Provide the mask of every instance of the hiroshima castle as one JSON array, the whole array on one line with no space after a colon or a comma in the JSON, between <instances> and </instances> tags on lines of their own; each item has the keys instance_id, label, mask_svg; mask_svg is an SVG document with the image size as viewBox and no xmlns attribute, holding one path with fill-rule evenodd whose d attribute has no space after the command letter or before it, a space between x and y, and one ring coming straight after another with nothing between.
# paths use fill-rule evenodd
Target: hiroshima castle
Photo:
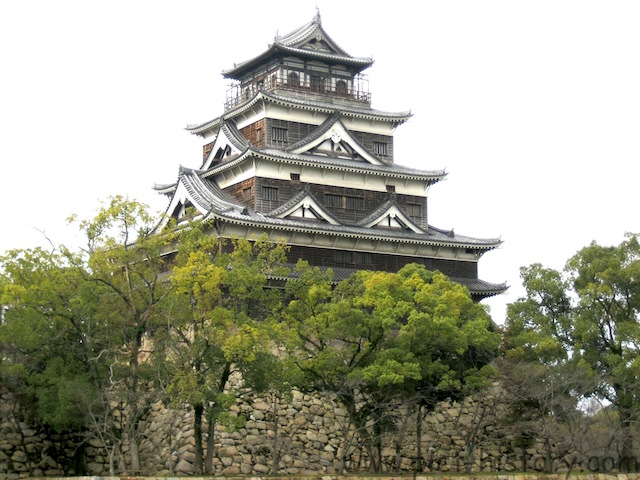
<instances>
[{"instance_id":1,"label":"hiroshima castle","mask_svg":"<svg viewBox=\"0 0 640 480\"><path fill-rule=\"evenodd\" d=\"M477 238L456 233L429 224L427 194L431 186L445 178L446 171L408 168L394 157L394 130L412 117L410 112L389 112L372 109L367 80L362 72L373 64L373 58L354 57L342 49L324 30L319 13L311 21L286 35L276 37L263 52L224 71L223 76L233 82L228 91L223 112L209 121L187 126L187 131L201 139L203 146L200 168L180 167L175 183L154 186L157 191L170 197L166 215L180 225L195 220L206 220L211 234L221 239L256 238L264 234L275 241L285 241L289 248L288 261L294 265L301 258L313 266L333 269L337 282L359 269L395 272L408 263L418 263L447 275L450 279L466 286L476 301L504 292L507 288L505 283L495 284L478 278L478 263L483 254L501 245L500 238Z\"/></svg>"}]
</instances>

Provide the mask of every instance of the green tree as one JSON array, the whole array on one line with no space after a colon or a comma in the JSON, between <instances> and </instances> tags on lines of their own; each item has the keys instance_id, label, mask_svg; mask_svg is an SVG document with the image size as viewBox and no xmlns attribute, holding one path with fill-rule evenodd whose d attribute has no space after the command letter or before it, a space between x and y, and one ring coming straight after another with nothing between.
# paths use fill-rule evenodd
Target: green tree
<instances>
[{"instance_id":1,"label":"green tree","mask_svg":"<svg viewBox=\"0 0 640 480\"><path fill-rule=\"evenodd\" d=\"M101 354L112 339L111 331L95 319L97 293L77 268L71 268L66 255L62 255L58 250L47 251L38 248L31 250L12 250L1 258L0 291L0 302L2 313L0 324L0 375L2 385L13 393L20 410L15 412L14 417L25 421L31 425L39 425L59 432L74 433L85 438L91 422L91 413L96 411L96 403L106 370L106 357Z\"/></svg>"},{"instance_id":2,"label":"green tree","mask_svg":"<svg viewBox=\"0 0 640 480\"><path fill-rule=\"evenodd\" d=\"M236 399L229 387L230 376L236 371L242 373L245 388L250 388L257 392L263 392L279 383L280 362L272 352L271 326L275 310L280 306L281 297L277 290L267 287L271 277L287 275L282 266L285 262L285 249L283 245L270 243L263 238L253 241L242 239L233 242L231 253L222 253L224 247L206 233L206 225L194 225L187 231L182 233L178 246L178 254L171 275L172 293L169 299L170 308L163 336L157 335L157 356L163 359L168 376L166 389L175 407L188 403L194 410L194 424L196 453L195 468L197 473L212 473L215 425L219 423L228 424L233 420L228 410ZM206 416L209 424L205 462L203 466L203 421Z\"/></svg>"},{"instance_id":3,"label":"green tree","mask_svg":"<svg viewBox=\"0 0 640 480\"><path fill-rule=\"evenodd\" d=\"M620 431L618 455L624 460L633 456L632 425L638 421L640 364L640 248L637 235L630 234L619 246L601 246L594 242L569 259L562 273L536 264L520 269L527 296L508 306L506 344L508 356L558 369L582 372L585 388L574 388L572 394L579 396L596 398L608 402L618 413Z\"/></svg>"},{"instance_id":4,"label":"green tree","mask_svg":"<svg viewBox=\"0 0 640 480\"><path fill-rule=\"evenodd\" d=\"M486 372L483 368L495 355L500 341L499 335L491 331L489 318L484 308L472 301L466 289L450 281L440 273L427 271L422 265L408 265L396 274L380 272L358 272L332 290L329 276L315 269L303 268L300 282L292 282L289 293L292 297L284 313L290 349L307 381L319 389L333 392L344 406L354 426L362 437L372 470L381 471L381 439L384 431L394 423L389 408L402 402L404 398L419 391L423 402L428 405L453 396L460 392L470 393L472 386L478 384Z\"/></svg>"},{"instance_id":5,"label":"green tree","mask_svg":"<svg viewBox=\"0 0 640 480\"><path fill-rule=\"evenodd\" d=\"M416 410L418 438L416 455L417 463L416 467L420 472L423 467L422 463L421 438L423 414L434 410L439 403L447 400L460 402L466 397L489 387L496 376L492 361L498 356L501 337L483 306L473 301L467 289L438 272L430 271L414 263L401 269L398 274L412 294L411 312L401 329L399 338L401 348L412 353L420 366L420 378L403 384L403 395ZM471 435L467 440L467 469L474 463L475 436Z\"/></svg>"},{"instance_id":6,"label":"green tree","mask_svg":"<svg viewBox=\"0 0 640 480\"><path fill-rule=\"evenodd\" d=\"M171 290L171 284L166 281L167 253L174 240L172 233L156 234L157 219L149 213L147 205L115 195L107 200L93 218L79 221L73 216L70 222L77 223L86 240L86 249L80 252L66 252L69 261L83 277L100 294L96 296L97 304L94 313L94 320L107 327L118 336L103 353L111 359L108 382L102 391L104 405L120 404L125 409L122 422L115 422L117 434L113 437L128 447L129 468L135 472L140 470L139 445L140 436L139 425L155 398L156 390L147 387L155 377L151 369L152 363L143 361L150 353L145 343L156 327L164 322L163 303Z\"/></svg>"}]
</instances>

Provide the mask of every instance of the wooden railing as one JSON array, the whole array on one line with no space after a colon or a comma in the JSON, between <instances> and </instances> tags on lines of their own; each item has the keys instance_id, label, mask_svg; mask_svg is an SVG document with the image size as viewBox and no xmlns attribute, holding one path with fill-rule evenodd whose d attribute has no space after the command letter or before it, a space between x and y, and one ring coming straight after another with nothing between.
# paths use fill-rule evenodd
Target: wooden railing
<instances>
[{"instance_id":1,"label":"wooden railing","mask_svg":"<svg viewBox=\"0 0 640 480\"><path fill-rule=\"evenodd\" d=\"M297 96L317 100L330 100L337 99L371 105L371 94L363 89L357 88L349 88L345 85L335 85L324 83L298 81L294 82L287 82L286 79L280 79L271 77L262 81L248 84L243 87L239 84L235 84L231 85L227 92L227 98L225 104L225 110L230 109L250 100L261 90L268 92L278 90L292 92Z\"/></svg>"}]
</instances>

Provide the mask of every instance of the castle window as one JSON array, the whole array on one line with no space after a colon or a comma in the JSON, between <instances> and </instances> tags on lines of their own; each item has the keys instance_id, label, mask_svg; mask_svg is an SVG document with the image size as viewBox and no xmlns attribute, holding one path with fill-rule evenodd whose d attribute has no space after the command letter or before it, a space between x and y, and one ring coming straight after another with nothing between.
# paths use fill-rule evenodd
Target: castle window
<instances>
[{"instance_id":1,"label":"castle window","mask_svg":"<svg viewBox=\"0 0 640 480\"><path fill-rule=\"evenodd\" d=\"M355 252L336 250L334 255L334 259L336 264L359 265L373 265L373 256L371 253L363 252Z\"/></svg>"},{"instance_id":2,"label":"castle window","mask_svg":"<svg viewBox=\"0 0 640 480\"><path fill-rule=\"evenodd\" d=\"M343 80L337 80L336 83L335 89L336 95L341 96L346 96L347 94L347 83Z\"/></svg>"},{"instance_id":3,"label":"castle window","mask_svg":"<svg viewBox=\"0 0 640 480\"><path fill-rule=\"evenodd\" d=\"M257 142L261 142L263 139L263 129L261 128L257 128L256 131L256 140Z\"/></svg>"},{"instance_id":4,"label":"castle window","mask_svg":"<svg viewBox=\"0 0 640 480\"><path fill-rule=\"evenodd\" d=\"M395 193L396 190L394 185L387 185L386 188L387 192L391 193Z\"/></svg>"},{"instance_id":5,"label":"castle window","mask_svg":"<svg viewBox=\"0 0 640 480\"><path fill-rule=\"evenodd\" d=\"M407 212L410 217L422 217L422 205L418 204L407 203Z\"/></svg>"},{"instance_id":6,"label":"castle window","mask_svg":"<svg viewBox=\"0 0 640 480\"><path fill-rule=\"evenodd\" d=\"M335 251L335 262L338 264L351 264L353 261L352 256L352 252L346 251L342 251L339 250Z\"/></svg>"},{"instance_id":7,"label":"castle window","mask_svg":"<svg viewBox=\"0 0 640 480\"><path fill-rule=\"evenodd\" d=\"M325 204L329 207L345 209L352 210L364 210L364 198L360 197L346 196L331 194L325 194Z\"/></svg>"},{"instance_id":8,"label":"castle window","mask_svg":"<svg viewBox=\"0 0 640 480\"><path fill-rule=\"evenodd\" d=\"M372 265L373 263L373 258L372 254L364 252L355 252L355 260L357 265Z\"/></svg>"},{"instance_id":9,"label":"castle window","mask_svg":"<svg viewBox=\"0 0 640 480\"><path fill-rule=\"evenodd\" d=\"M299 87L300 83L299 79L299 75L295 72L290 72L288 75L288 85L292 87Z\"/></svg>"},{"instance_id":10,"label":"castle window","mask_svg":"<svg viewBox=\"0 0 640 480\"><path fill-rule=\"evenodd\" d=\"M296 181L300 181L300 174L298 173L290 173L290 176L291 180Z\"/></svg>"},{"instance_id":11,"label":"castle window","mask_svg":"<svg viewBox=\"0 0 640 480\"><path fill-rule=\"evenodd\" d=\"M348 196L344 197L345 202L345 206L344 208L351 210L364 210L364 199L361 197L353 197Z\"/></svg>"},{"instance_id":12,"label":"castle window","mask_svg":"<svg viewBox=\"0 0 640 480\"><path fill-rule=\"evenodd\" d=\"M262 200L278 200L278 188L274 187L262 186L261 190L262 194Z\"/></svg>"},{"instance_id":13,"label":"castle window","mask_svg":"<svg viewBox=\"0 0 640 480\"><path fill-rule=\"evenodd\" d=\"M342 196L338 195L330 194L325 194L325 203L328 207L341 208L342 208Z\"/></svg>"},{"instance_id":14,"label":"castle window","mask_svg":"<svg viewBox=\"0 0 640 480\"><path fill-rule=\"evenodd\" d=\"M243 201L250 201L252 196L252 187L247 187L249 188L244 188L242 192L242 197Z\"/></svg>"},{"instance_id":15,"label":"castle window","mask_svg":"<svg viewBox=\"0 0 640 480\"><path fill-rule=\"evenodd\" d=\"M311 91L317 93L325 93L325 80L323 77L317 76L311 76Z\"/></svg>"},{"instance_id":16,"label":"castle window","mask_svg":"<svg viewBox=\"0 0 640 480\"><path fill-rule=\"evenodd\" d=\"M384 156L388 155L388 147L387 143L383 142L378 142L374 141L373 144L373 153L377 155L384 155Z\"/></svg>"},{"instance_id":17,"label":"castle window","mask_svg":"<svg viewBox=\"0 0 640 480\"><path fill-rule=\"evenodd\" d=\"M272 141L277 142L281 142L283 143L287 141L287 130L286 128L278 127L272 127Z\"/></svg>"}]
</instances>

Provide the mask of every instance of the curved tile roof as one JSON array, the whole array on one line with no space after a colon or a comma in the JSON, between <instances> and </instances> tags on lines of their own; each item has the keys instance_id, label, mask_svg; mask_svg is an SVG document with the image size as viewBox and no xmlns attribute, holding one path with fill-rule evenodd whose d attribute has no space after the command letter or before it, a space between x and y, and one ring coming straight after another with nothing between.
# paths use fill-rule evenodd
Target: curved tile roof
<instances>
[{"instance_id":1,"label":"curved tile roof","mask_svg":"<svg viewBox=\"0 0 640 480\"><path fill-rule=\"evenodd\" d=\"M182 176L180 181L188 180L190 191L195 191L204 202L200 207L209 208L208 217L219 218L231 223L259 226L276 230L282 230L356 237L378 240L408 243L436 245L477 249L482 250L490 250L497 247L503 242L499 239L481 239L467 236L442 234L440 230L430 229L428 235L424 233L417 233L410 230L371 228L354 225L334 225L322 222L310 222L302 219L278 218L247 210L244 206L222 199L213 199L214 192L202 194L203 187L194 185L199 180L201 184L205 182L193 171L194 175ZM206 184L211 185L213 181Z\"/></svg>"},{"instance_id":2,"label":"curved tile roof","mask_svg":"<svg viewBox=\"0 0 640 480\"><path fill-rule=\"evenodd\" d=\"M197 170L181 167L179 174L178 182L183 185L193 200L204 210L215 211L222 214L234 212L242 212L243 207L227 199L225 194L218 188L215 182L211 182L201 179Z\"/></svg>"},{"instance_id":3,"label":"curved tile roof","mask_svg":"<svg viewBox=\"0 0 640 480\"><path fill-rule=\"evenodd\" d=\"M389 199L384 202L377 208L368 215L357 222L356 221L356 225L361 226L365 226L377 220L381 217L387 212L394 207L400 212L403 210L400 208L395 200L395 194L390 194ZM410 222L412 227L422 232L429 234L429 231L425 232L423 228L416 224L402 212L402 215L406 221Z\"/></svg>"},{"instance_id":4,"label":"curved tile roof","mask_svg":"<svg viewBox=\"0 0 640 480\"><path fill-rule=\"evenodd\" d=\"M284 151L292 151L299 147L306 145L321 137L324 134L337 122L339 121L340 116L340 112L334 112L331 116L327 117L327 119L310 133L303 138L296 142L286 147Z\"/></svg>"},{"instance_id":5,"label":"curved tile roof","mask_svg":"<svg viewBox=\"0 0 640 480\"><path fill-rule=\"evenodd\" d=\"M239 79L243 75L256 66L279 54L285 54L322 60L332 63L339 63L349 65L359 72L373 64L373 58L360 58L351 56L335 42L331 39L322 26L320 17L318 13L312 21L283 36L277 36L264 52L248 60L235 65L231 68L221 72L225 78ZM305 43L315 38L322 39L328 44L331 50L316 50L304 47Z\"/></svg>"},{"instance_id":6,"label":"curved tile roof","mask_svg":"<svg viewBox=\"0 0 640 480\"><path fill-rule=\"evenodd\" d=\"M197 124L189 124L184 128L192 134L200 134L208 130L219 127L224 119L229 119L248 110L261 101L265 101L280 105L332 115L336 112L348 117L367 119L392 122L396 125L403 123L413 116L410 111L400 112L385 112L366 107L360 107L346 104L330 103L304 98L290 96L278 93L261 90L256 93L252 99L229 110L223 115L212 120Z\"/></svg>"},{"instance_id":7,"label":"curved tile roof","mask_svg":"<svg viewBox=\"0 0 640 480\"><path fill-rule=\"evenodd\" d=\"M226 136L235 148L243 152L249 145L250 147L250 142L241 134L237 127L236 123L232 120L223 120L220 130L224 132Z\"/></svg>"},{"instance_id":8,"label":"curved tile roof","mask_svg":"<svg viewBox=\"0 0 640 480\"><path fill-rule=\"evenodd\" d=\"M396 178L424 180L434 183L441 180L447 175L444 169L440 170L420 170L393 164L389 165L385 164L375 165L367 162L336 157L326 157L317 155L305 154L296 154L275 149L267 149L252 150L256 155L286 163L290 163L327 168L358 173L387 176Z\"/></svg>"},{"instance_id":9,"label":"curved tile roof","mask_svg":"<svg viewBox=\"0 0 640 480\"><path fill-rule=\"evenodd\" d=\"M285 148L285 151L292 152L298 148L312 143L327 133L334 125L338 124L344 131L348 135L348 139L347 143L350 143L352 148L360 149L363 156L369 155L373 160L382 164L383 162L377 157L368 151L351 133L348 128L344 125L340 119L341 115L340 112L334 112L334 114L329 117L319 126L306 136L297 142Z\"/></svg>"},{"instance_id":10,"label":"curved tile roof","mask_svg":"<svg viewBox=\"0 0 640 480\"><path fill-rule=\"evenodd\" d=\"M255 149L249 146L243 153L234 158L214 166L202 173L204 177L210 177L239 165L255 156L281 163L351 172L413 180L426 181L431 185L441 180L448 174L443 170L436 170L430 171L413 169L395 164L389 165L384 164L376 165L361 161L347 159L306 154L295 154L275 149Z\"/></svg>"},{"instance_id":11,"label":"curved tile roof","mask_svg":"<svg viewBox=\"0 0 640 480\"><path fill-rule=\"evenodd\" d=\"M308 184L305 184L301 189L292 196L289 200L267 214L270 217L277 217L295 206L305 198L311 198L320 209L322 204L318 200L312 193ZM330 219L336 224L340 223L337 218L325 209L322 209L322 214L326 217Z\"/></svg>"},{"instance_id":12,"label":"curved tile roof","mask_svg":"<svg viewBox=\"0 0 640 480\"><path fill-rule=\"evenodd\" d=\"M230 223L243 224L249 224L277 230L282 230L356 237L406 243L425 244L469 248L484 250L490 250L499 246L502 242L500 238L488 239L482 239L460 235L434 228L429 226L428 233L418 233L410 230L375 228L353 225L333 225L328 223L289 218L279 218L248 210L246 207L229 198L219 189L214 181L209 181L204 177L207 172L181 167L178 182L182 184L201 209L209 212L207 216L221 218Z\"/></svg>"}]
</instances>

